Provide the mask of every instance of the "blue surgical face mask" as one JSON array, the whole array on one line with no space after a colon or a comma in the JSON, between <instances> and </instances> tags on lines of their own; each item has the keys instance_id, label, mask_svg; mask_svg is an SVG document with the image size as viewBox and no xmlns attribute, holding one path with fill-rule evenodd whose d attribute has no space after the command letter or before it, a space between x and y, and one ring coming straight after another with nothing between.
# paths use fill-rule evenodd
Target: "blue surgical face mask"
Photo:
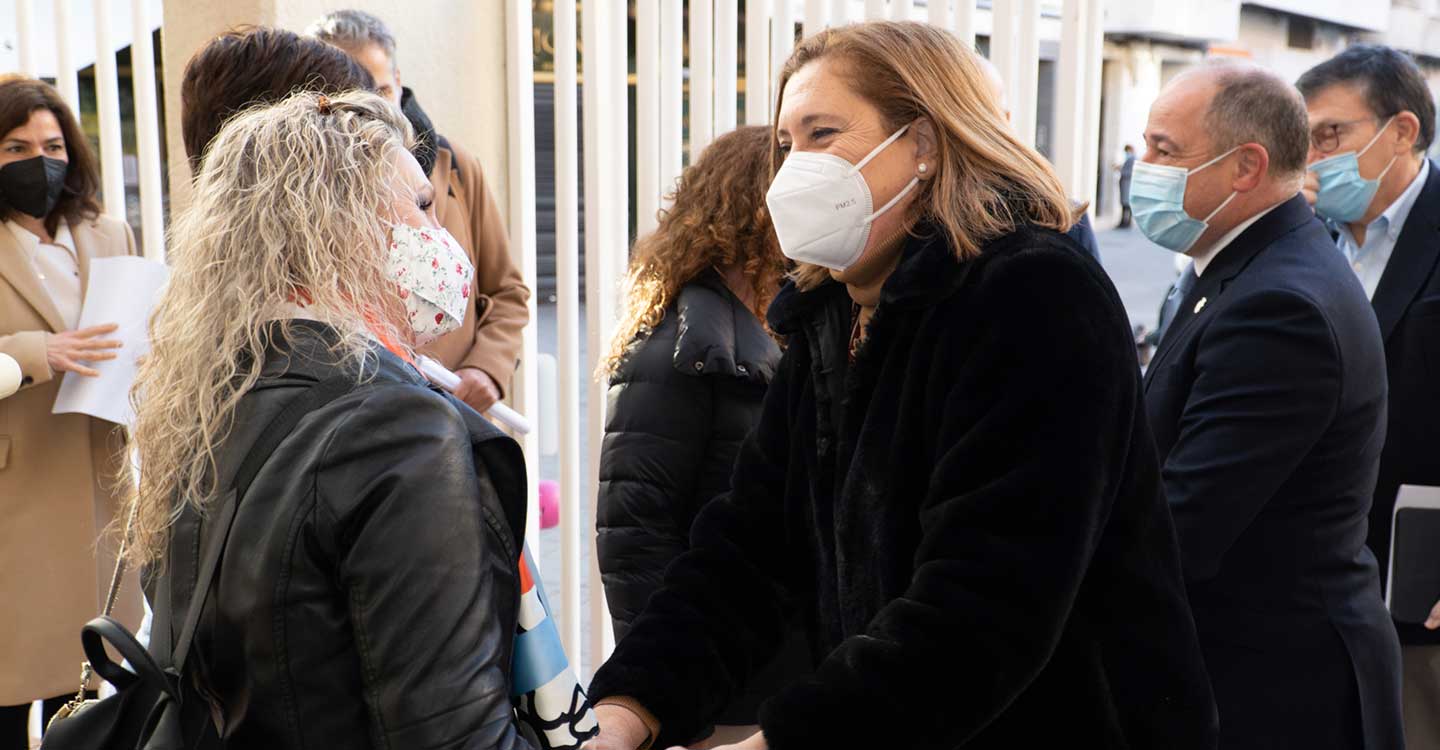
<instances>
[{"instance_id":1,"label":"blue surgical face mask","mask_svg":"<svg viewBox=\"0 0 1440 750\"><path fill-rule=\"evenodd\" d=\"M1371 148L1393 120L1393 115L1380 129L1366 146L1358 152L1352 151L1342 153L1311 164L1309 170L1315 172L1320 182L1315 207L1316 212L1325 217L1340 222L1354 222L1363 217L1370 206L1381 182L1399 156L1393 157L1377 177L1367 180L1362 177L1359 170L1358 158Z\"/></svg>"},{"instance_id":2,"label":"blue surgical face mask","mask_svg":"<svg viewBox=\"0 0 1440 750\"><path fill-rule=\"evenodd\" d=\"M1137 161L1134 166L1130 190L1130 200L1133 218L1144 235L1158 245L1177 253L1185 253L1205 231L1209 221L1223 209L1238 193L1233 192L1203 220L1193 218L1183 209L1188 176L1219 162L1239 148L1238 146L1189 171L1183 168Z\"/></svg>"}]
</instances>

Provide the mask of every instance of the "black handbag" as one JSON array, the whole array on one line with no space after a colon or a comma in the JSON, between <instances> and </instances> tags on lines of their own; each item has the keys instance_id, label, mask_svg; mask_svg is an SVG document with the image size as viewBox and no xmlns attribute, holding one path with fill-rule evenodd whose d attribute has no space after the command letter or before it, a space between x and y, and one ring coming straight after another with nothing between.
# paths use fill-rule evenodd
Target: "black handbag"
<instances>
[{"instance_id":1,"label":"black handbag","mask_svg":"<svg viewBox=\"0 0 1440 750\"><path fill-rule=\"evenodd\" d=\"M210 537L202 548L195 593L188 607L169 667L164 667L123 625L109 616L125 569L123 546L118 557L103 613L82 627L81 638L85 657L79 694L49 722L40 750L181 750L221 746L209 717L210 706L184 706L180 684L198 621L214 582L239 503L260 469L305 415L320 408L352 389L354 378L334 377L311 385L290 400L268 424L243 461L233 484L214 507ZM103 700L86 700L85 688L96 673L118 691ZM167 596L157 601L156 621L169 620ZM112 660L104 647L108 643L129 663L129 670ZM199 714L203 724L191 719ZM200 731L185 731L199 725Z\"/></svg>"}]
</instances>

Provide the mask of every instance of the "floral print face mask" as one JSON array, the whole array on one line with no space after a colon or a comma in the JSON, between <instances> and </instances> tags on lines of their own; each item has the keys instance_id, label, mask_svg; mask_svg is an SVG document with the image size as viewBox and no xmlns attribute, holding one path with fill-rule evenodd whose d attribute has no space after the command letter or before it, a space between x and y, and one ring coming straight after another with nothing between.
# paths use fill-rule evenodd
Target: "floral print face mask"
<instances>
[{"instance_id":1,"label":"floral print face mask","mask_svg":"<svg viewBox=\"0 0 1440 750\"><path fill-rule=\"evenodd\" d=\"M403 300L417 346L424 346L461 326L472 292L474 269L466 253L445 229L417 228L398 223L392 230L386 277L396 285L399 296Z\"/></svg>"}]
</instances>

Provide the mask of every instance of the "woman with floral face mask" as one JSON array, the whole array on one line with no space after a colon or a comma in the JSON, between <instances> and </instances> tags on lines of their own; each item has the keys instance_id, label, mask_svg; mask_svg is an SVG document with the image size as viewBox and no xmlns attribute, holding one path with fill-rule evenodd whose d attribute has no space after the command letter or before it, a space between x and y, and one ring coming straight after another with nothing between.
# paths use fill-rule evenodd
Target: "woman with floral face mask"
<instances>
[{"instance_id":1,"label":"woman with floral face mask","mask_svg":"<svg viewBox=\"0 0 1440 750\"><path fill-rule=\"evenodd\" d=\"M330 97L307 93L235 116L210 146L188 210L176 219L171 246L172 276L150 326L153 345L134 389L141 474L130 533L129 559L150 571L145 590L157 612L151 647L163 662L182 660L183 715L236 748L365 747L530 748L517 724L509 693L526 493L519 447L454 398L433 390L408 362L414 349L460 324L472 273L464 254L434 220L429 182L406 148L412 134L401 112L373 94L354 92ZM183 638L189 613L194 638Z\"/></svg>"},{"instance_id":2,"label":"woman with floral face mask","mask_svg":"<svg viewBox=\"0 0 1440 750\"><path fill-rule=\"evenodd\" d=\"M759 707L760 730L739 748L1214 748L1215 711L1182 582L1175 536L1146 422L1125 311L1102 269L1062 233L1074 223L1069 200L1047 162L1009 128L972 50L944 32L925 24L875 22L829 29L804 40L782 70L773 141L776 171L766 199L780 246L800 266L768 311L769 324L788 339L756 427L739 452L730 493L708 503L691 527L688 551L668 567L663 583L591 684L602 729L591 750L626 750L685 742L715 716L779 648L788 612L798 607L816 657L814 673L785 686Z\"/></svg>"}]
</instances>

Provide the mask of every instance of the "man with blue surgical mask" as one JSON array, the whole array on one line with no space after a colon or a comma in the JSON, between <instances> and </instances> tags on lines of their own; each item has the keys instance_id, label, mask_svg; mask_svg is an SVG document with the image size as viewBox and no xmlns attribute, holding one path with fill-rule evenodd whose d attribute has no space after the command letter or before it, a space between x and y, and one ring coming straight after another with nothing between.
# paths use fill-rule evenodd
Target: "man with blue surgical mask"
<instances>
[{"instance_id":1,"label":"man with blue surgical mask","mask_svg":"<svg viewBox=\"0 0 1440 750\"><path fill-rule=\"evenodd\" d=\"M1148 416L1163 462L1162 476L1179 537L1183 572L1218 707L1222 750L1288 748L1350 750L1400 747L1399 645L1381 599L1376 559L1365 545L1366 519L1384 438L1385 410L1384 356L1379 331L1361 286L1300 193L1309 137L1304 104L1295 88L1263 69L1232 64L1201 67L1173 79L1152 106L1145 134L1147 151L1133 171L1130 199L1135 223L1159 247L1194 259L1177 289L1175 314L1146 372L1144 387Z\"/></svg>"},{"instance_id":2,"label":"man with blue surgical mask","mask_svg":"<svg viewBox=\"0 0 1440 750\"><path fill-rule=\"evenodd\" d=\"M1435 133L1435 109L1424 75L1408 56L1389 47L1358 44L1306 72L1296 84L1306 99L1311 131L1307 196L1330 227L1337 243L1370 297L1385 343L1389 392L1388 432L1370 515L1369 544L1380 561L1382 578L1387 577L1394 507L1401 484L1440 486L1440 382L1440 190L1440 172L1425 156ZM1402 647L1404 713L1407 748L1440 749L1440 590L1425 598L1433 604L1426 613L1419 608L1396 607L1394 616ZM1440 550L1440 538L1429 542L1431 550ZM1431 559L1440 567L1440 551Z\"/></svg>"}]
</instances>

